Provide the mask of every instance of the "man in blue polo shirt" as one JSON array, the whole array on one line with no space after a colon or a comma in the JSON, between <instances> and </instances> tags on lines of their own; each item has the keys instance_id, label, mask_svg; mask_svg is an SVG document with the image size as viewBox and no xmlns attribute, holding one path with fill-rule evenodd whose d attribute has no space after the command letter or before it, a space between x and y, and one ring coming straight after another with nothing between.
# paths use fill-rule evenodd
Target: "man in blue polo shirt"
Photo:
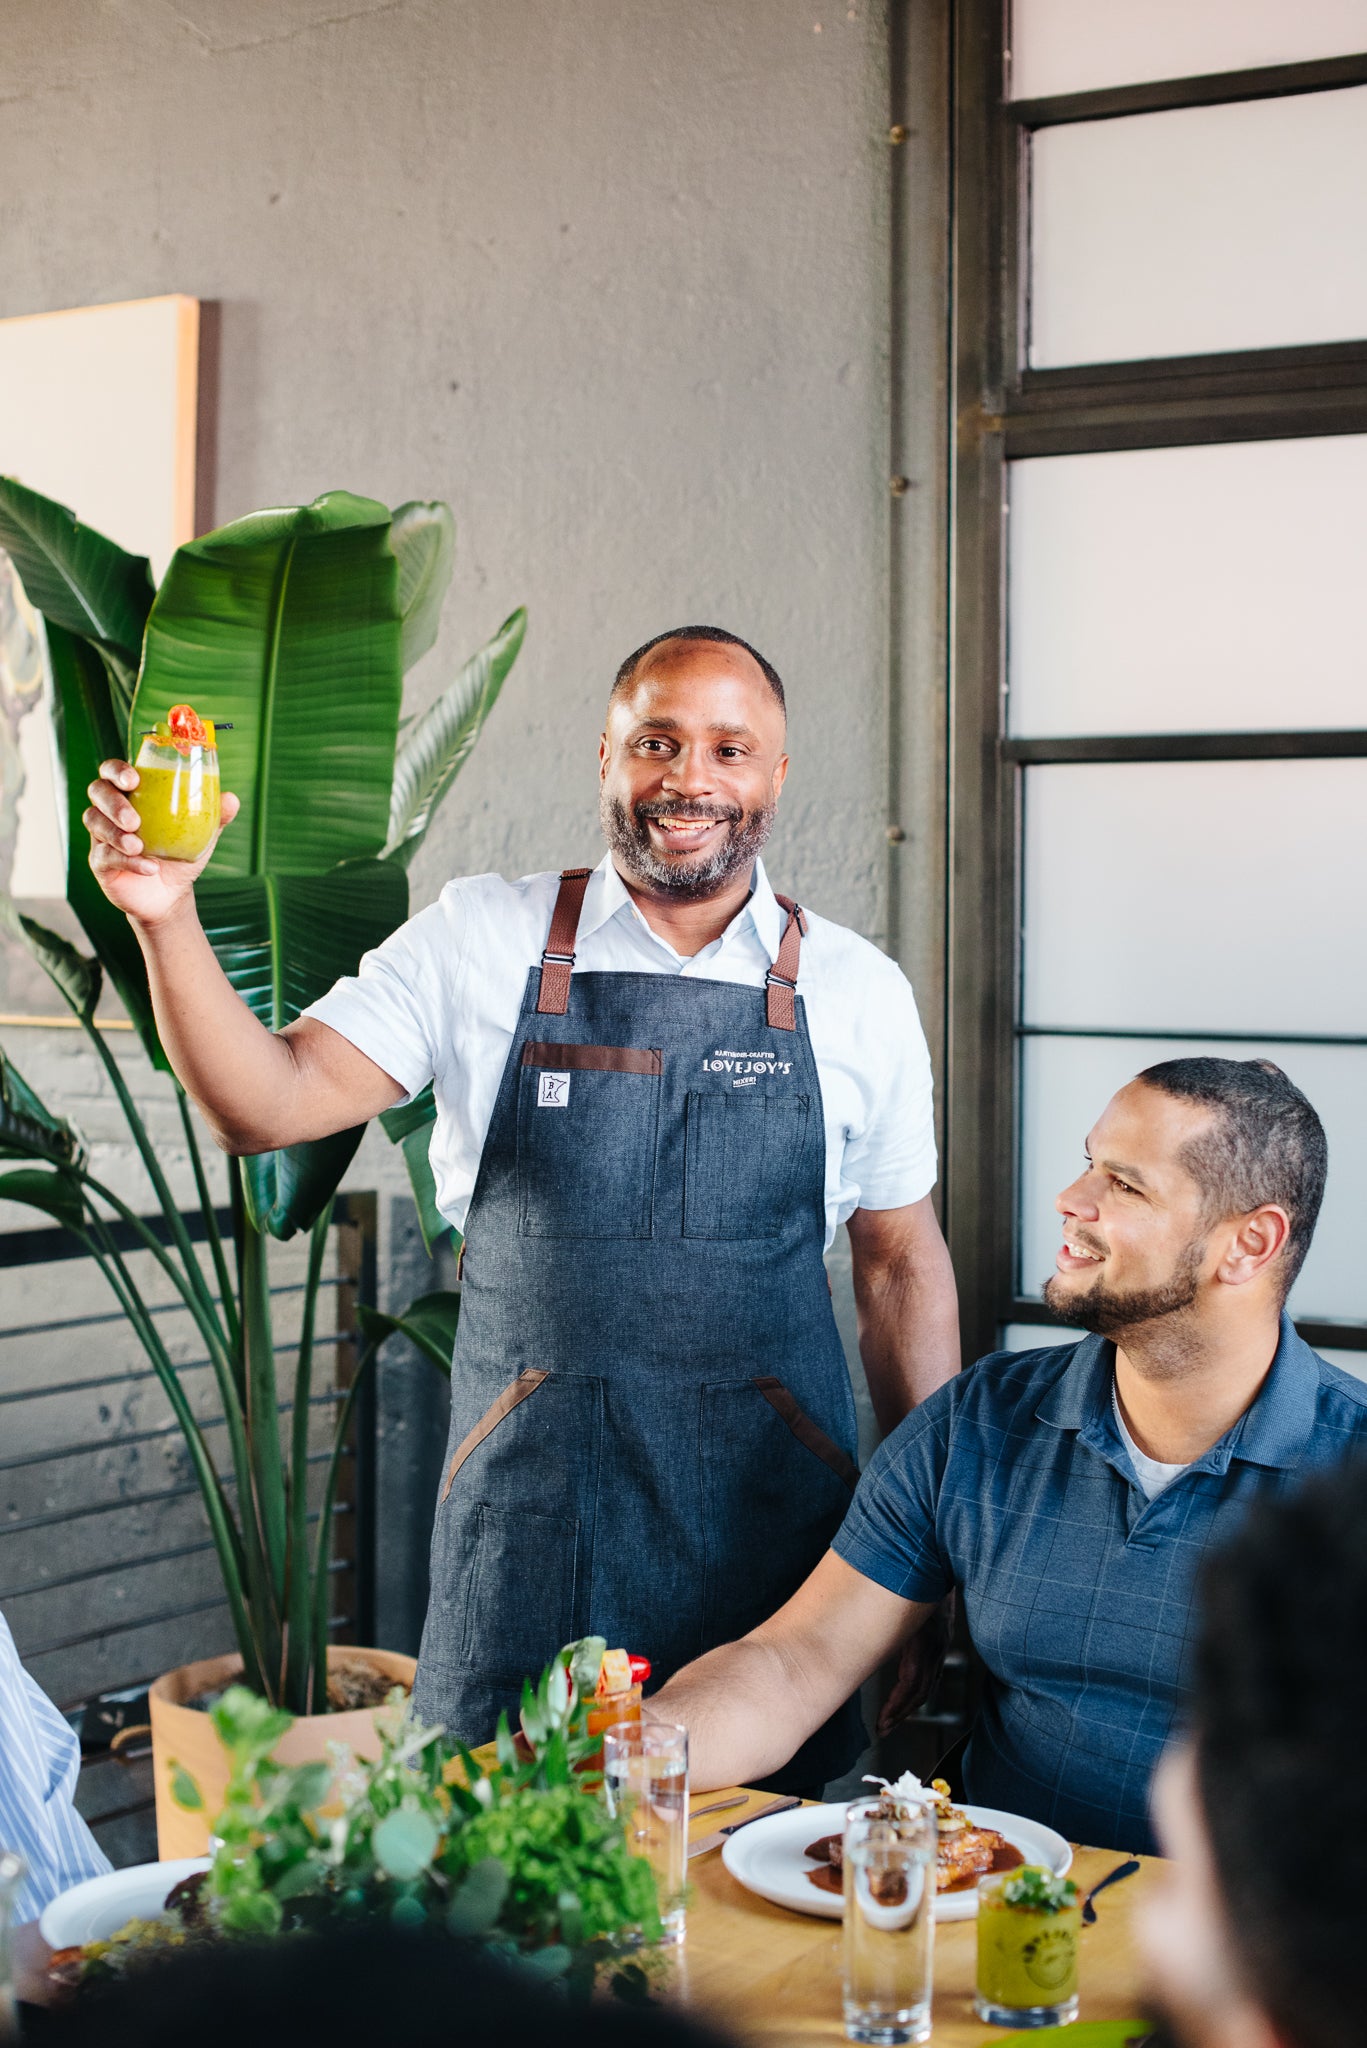
<instances>
[{"instance_id":1,"label":"man in blue polo shirt","mask_svg":"<svg viewBox=\"0 0 1367 2048\"><path fill-rule=\"evenodd\" d=\"M876 1451L831 1549L796 1594L768 1623L684 1668L656 1698L657 1711L689 1725L696 1786L746 1782L771 1772L958 1587L988 1677L963 1774L968 1799L1040 1819L1073 1839L1130 1850L1153 1847L1145 1801L1152 1769L1180 1712L1196 1575L1206 1550L1229 1534L1252 1498L1367 1442L1367 1386L1324 1362L1298 1338L1282 1307L1308 1247L1322 1197L1327 1153L1320 1120L1307 1100L1273 1064L1200 1058L1168 1062L1145 1071L1113 1098L1088 1139L1084 1172L1058 1199L1063 1241L1044 1298L1056 1318L1092 1332L1078 1344L987 1357L928 1397Z\"/></svg>"}]
</instances>

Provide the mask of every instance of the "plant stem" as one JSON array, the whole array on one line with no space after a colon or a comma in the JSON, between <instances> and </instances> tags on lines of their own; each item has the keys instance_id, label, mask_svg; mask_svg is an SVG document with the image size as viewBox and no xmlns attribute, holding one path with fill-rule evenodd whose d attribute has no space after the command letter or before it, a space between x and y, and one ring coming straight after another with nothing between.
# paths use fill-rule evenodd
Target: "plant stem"
<instances>
[{"instance_id":1,"label":"plant stem","mask_svg":"<svg viewBox=\"0 0 1367 2048\"><path fill-rule=\"evenodd\" d=\"M96 1261L139 1338L168 1399L195 1468L218 1559L235 1634L242 1655L246 1682L258 1690L264 1689L260 1652L243 1584L244 1550L220 1477L176 1373L147 1308L104 1222L92 1209L90 1231L77 1233Z\"/></svg>"},{"instance_id":2,"label":"plant stem","mask_svg":"<svg viewBox=\"0 0 1367 2048\"><path fill-rule=\"evenodd\" d=\"M230 1345L235 1349L240 1341L240 1325L224 1248L187 1097L178 1082L176 1090L181 1119L186 1138L218 1283L223 1314Z\"/></svg>"},{"instance_id":3,"label":"plant stem","mask_svg":"<svg viewBox=\"0 0 1367 2048\"><path fill-rule=\"evenodd\" d=\"M316 1588L312 1710L316 1713L326 1712L327 1703L328 1568L335 1497L340 1460L345 1447L358 1394L379 1347L382 1338L370 1344L359 1361L338 1417L332 1453L328 1465L318 1525L314 1582Z\"/></svg>"},{"instance_id":4,"label":"plant stem","mask_svg":"<svg viewBox=\"0 0 1367 2048\"><path fill-rule=\"evenodd\" d=\"M288 1587L286 1602L287 1650L282 1704L295 1713L310 1712L310 1664L313 1648L313 1598L326 1605L327 1585L312 1586L308 1537L307 1489L311 1384L317 1299L333 1208L330 1200L312 1228L293 1403L289 1505L290 1521Z\"/></svg>"},{"instance_id":5,"label":"plant stem","mask_svg":"<svg viewBox=\"0 0 1367 2048\"><path fill-rule=\"evenodd\" d=\"M283 1676L281 1667L288 1531L266 1247L262 1234L247 1217L243 1240L243 1328L247 1393L247 1428L250 1445L255 1513L263 1542L273 1598L274 1623L269 1647L271 1655L270 1698L277 1700Z\"/></svg>"}]
</instances>

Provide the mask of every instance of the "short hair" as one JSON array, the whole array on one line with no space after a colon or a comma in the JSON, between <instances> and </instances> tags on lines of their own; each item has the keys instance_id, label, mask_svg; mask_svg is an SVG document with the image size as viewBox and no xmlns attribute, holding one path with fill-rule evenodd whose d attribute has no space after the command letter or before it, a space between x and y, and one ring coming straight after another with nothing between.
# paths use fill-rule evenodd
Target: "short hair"
<instances>
[{"instance_id":1,"label":"short hair","mask_svg":"<svg viewBox=\"0 0 1367 2048\"><path fill-rule=\"evenodd\" d=\"M1285 1209L1291 1226L1283 1264L1283 1300L1289 1292L1308 1251L1323 1197L1328 1159L1326 1138L1320 1118L1302 1091L1269 1059L1240 1061L1211 1057L1193 1057L1162 1062L1141 1072L1139 1080L1175 1098L1206 1105L1215 1112L1210 1128L1185 1145L1182 1160L1202 1190L1208 1221L1249 1212L1268 1202Z\"/></svg>"},{"instance_id":2,"label":"short hair","mask_svg":"<svg viewBox=\"0 0 1367 2048\"><path fill-rule=\"evenodd\" d=\"M1256 1999L1297 2048L1346 2048L1361 2042L1362 1844L1367 1835L1367 1774L1362 1764L1363 1701L1367 1694L1367 1462L1359 1453L1285 1494L1255 1502L1231 1539L1211 1555L1202 1577L1202 1616L1194 1649L1192 1725L1200 1803L1232 1942Z\"/></svg>"},{"instance_id":3,"label":"short hair","mask_svg":"<svg viewBox=\"0 0 1367 2048\"><path fill-rule=\"evenodd\" d=\"M610 700L630 686L640 664L648 654L666 641L676 640L739 647L752 657L760 668L771 691L786 715L786 701L783 683L776 669L756 648L739 636L723 628L707 625L691 625L672 629L656 635L628 656L618 669L610 695Z\"/></svg>"}]
</instances>

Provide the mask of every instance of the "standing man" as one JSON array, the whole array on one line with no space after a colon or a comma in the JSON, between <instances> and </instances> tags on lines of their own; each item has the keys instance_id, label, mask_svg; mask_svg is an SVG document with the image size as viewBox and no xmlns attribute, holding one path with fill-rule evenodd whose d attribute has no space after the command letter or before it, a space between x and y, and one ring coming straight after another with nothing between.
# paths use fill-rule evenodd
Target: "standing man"
<instances>
[{"instance_id":1,"label":"standing man","mask_svg":"<svg viewBox=\"0 0 1367 2048\"><path fill-rule=\"evenodd\" d=\"M855 1413L822 1258L841 1220L850 1227L862 1363L885 1432L959 1367L955 1284L930 1200L935 1171L929 1060L910 988L894 964L865 940L773 894L760 859L788 768L783 684L766 660L729 632L697 626L658 636L621 666L600 745L600 817L610 852L595 871L457 880L298 1021L272 1036L232 993L197 922L191 885L201 865L150 861L137 837L135 770L110 762L90 791L93 872L139 935L167 1055L225 1149L248 1154L350 1126L435 1082L439 1119L431 1150L441 1211L465 1236L462 1312L453 1372L450 1454L438 1506L416 1705L463 1737L480 1740L561 1642L592 1631L651 1657L658 1678L754 1625L797 1589L839 1526L855 1480ZM860 1743L858 1709L846 1705L802 1747L789 1781L811 1786L847 1767Z\"/></svg>"}]
</instances>

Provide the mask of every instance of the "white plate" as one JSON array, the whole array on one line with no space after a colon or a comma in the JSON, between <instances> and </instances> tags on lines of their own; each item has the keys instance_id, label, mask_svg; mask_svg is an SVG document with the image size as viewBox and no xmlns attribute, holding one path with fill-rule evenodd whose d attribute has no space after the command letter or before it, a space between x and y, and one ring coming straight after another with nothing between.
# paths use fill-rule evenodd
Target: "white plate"
<instances>
[{"instance_id":1,"label":"white plate","mask_svg":"<svg viewBox=\"0 0 1367 2048\"><path fill-rule=\"evenodd\" d=\"M809 1844L843 1829L846 1805L842 1802L791 1810L747 1825L725 1841L721 1854L727 1870L747 1889L772 1902L819 1918L840 1919L844 1911L841 1897L813 1886L806 1873L820 1867L803 1853ZM1070 1868L1073 1852L1058 1833L1032 1820L994 1809L966 1805L962 1810L973 1825L996 1830L1023 1853L1027 1861L1062 1875ZM936 1901L936 1920L956 1920L976 1916L976 1889L940 1894Z\"/></svg>"},{"instance_id":2,"label":"white plate","mask_svg":"<svg viewBox=\"0 0 1367 2048\"><path fill-rule=\"evenodd\" d=\"M131 1920L160 1918L168 1892L183 1879L209 1867L209 1858L203 1857L142 1864L88 1879L51 1900L39 1918L40 1933L51 1948L58 1949L109 1938Z\"/></svg>"}]
</instances>

